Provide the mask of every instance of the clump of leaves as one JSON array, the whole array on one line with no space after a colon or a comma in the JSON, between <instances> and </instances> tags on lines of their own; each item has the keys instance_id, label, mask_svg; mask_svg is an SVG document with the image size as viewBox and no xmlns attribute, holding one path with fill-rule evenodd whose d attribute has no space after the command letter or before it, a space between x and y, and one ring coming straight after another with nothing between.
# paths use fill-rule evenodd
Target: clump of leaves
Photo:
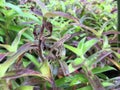
<instances>
[{"instance_id":1,"label":"clump of leaves","mask_svg":"<svg viewBox=\"0 0 120 90\"><path fill-rule=\"evenodd\" d=\"M13 40L11 45L7 43L5 44L0 44L0 47L7 49L7 51L3 53L0 53L0 62L1 60L0 69L0 84L1 89L6 90L12 89L19 90L29 90L40 89L44 90L49 89L58 90L56 89L83 90L102 90L114 88L118 88L120 85L115 83L119 77L110 78L103 73L110 70L117 70L111 65L113 65L120 70L119 62L120 54L117 52L116 47L112 47L115 45L116 46L118 41L116 39L116 35L120 33L116 31L107 30L114 27L106 28L108 29L104 30L108 24L103 25L102 22L99 24L104 26L100 31L95 28L88 27L93 25L89 24L93 19L90 19L90 22L86 22L84 17L86 16L88 17L86 10L89 8L83 8L81 16L84 15L81 19L77 18L78 14L73 16L67 13L64 13L69 8L66 8L63 1L61 1L62 11L49 11L46 7L41 1L37 0L30 0L35 3L31 5L28 0L20 4L25 4L26 9L22 7L21 8L17 6L10 3L7 3L3 0L1 7L6 9L6 12L10 10L14 11L20 20L19 22L24 21L28 22L30 19L34 20L33 25L24 25L28 28L19 29L18 33ZM27 38L30 39L19 47L20 42L22 34L27 32L31 27L33 30L33 34L34 38ZM98 20L99 14L91 13L90 17L96 17L95 22L93 23L97 23L99 19ZM58 30L57 24L61 23L60 29ZM5 25L14 24L10 22L9 23L5 22ZM25 34L26 38L31 36ZM9 20L13 21L14 16ZM29 13L29 19L26 19ZM24 12L23 8L24 9L28 12ZM84 3L90 3L88 2L81 2ZM73 5L76 5L75 1ZM99 17L103 19L103 16ZM68 2L64 3L67 5ZM6 5L9 9L5 7ZM2 29L4 30L6 28L6 27ZM56 33L59 31L61 33ZM29 10L32 12L31 14ZM67 26L67 28L63 28ZM7 58L5 61L5 57ZM7 28L10 29L10 27ZM114 44L113 43L114 40Z\"/></svg>"}]
</instances>

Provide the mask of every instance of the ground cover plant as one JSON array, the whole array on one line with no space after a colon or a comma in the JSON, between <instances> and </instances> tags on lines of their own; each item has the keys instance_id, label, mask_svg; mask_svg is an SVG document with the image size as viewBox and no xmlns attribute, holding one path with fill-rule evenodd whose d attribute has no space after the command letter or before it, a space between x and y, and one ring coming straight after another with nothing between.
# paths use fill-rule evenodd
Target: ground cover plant
<instances>
[{"instance_id":1,"label":"ground cover plant","mask_svg":"<svg viewBox=\"0 0 120 90\"><path fill-rule=\"evenodd\" d=\"M1 0L0 3L0 90L119 90L120 88L120 64L119 60L120 58L119 39L118 35L120 34L119 29L117 32L117 1L109 0L98 0L100 1L92 0L18 0Z\"/></svg>"}]
</instances>

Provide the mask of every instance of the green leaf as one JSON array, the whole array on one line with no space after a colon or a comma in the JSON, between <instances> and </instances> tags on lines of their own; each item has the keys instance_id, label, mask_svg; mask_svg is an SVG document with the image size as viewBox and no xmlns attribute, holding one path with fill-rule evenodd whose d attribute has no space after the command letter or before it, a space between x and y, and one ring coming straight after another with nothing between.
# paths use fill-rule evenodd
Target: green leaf
<instances>
[{"instance_id":1,"label":"green leaf","mask_svg":"<svg viewBox=\"0 0 120 90\"><path fill-rule=\"evenodd\" d=\"M13 51L16 51L18 47L18 45L20 41L21 36L25 30L29 29L27 28L23 28L25 29L20 30L16 37L12 43L11 46L13 49Z\"/></svg>"},{"instance_id":2,"label":"green leaf","mask_svg":"<svg viewBox=\"0 0 120 90\"><path fill-rule=\"evenodd\" d=\"M107 36L103 36L104 42L103 40L103 45L102 49L109 49L110 47L109 43L108 38Z\"/></svg>"},{"instance_id":3,"label":"green leaf","mask_svg":"<svg viewBox=\"0 0 120 90\"><path fill-rule=\"evenodd\" d=\"M69 84L71 86L82 83L84 83L88 82L87 78L85 78L85 75L81 74L74 74L76 75L64 77L56 80L55 82L58 87L64 86L65 84L65 86Z\"/></svg>"},{"instance_id":4,"label":"green leaf","mask_svg":"<svg viewBox=\"0 0 120 90\"><path fill-rule=\"evenodd\" d=\"M44 3L42 2L40 1L42 0L34 0L34 2L37 2L35 3L39 5L43 15L44 16L48 11Z\"/></svg>"},{"instance_id":5,"label":"green leaf","mask_svg":"<svg viewBox=\"0 0 120 90\"><path fill-rule=\"evenodd\" d=\"M31 43L28 43L22 46L21 47L18 51L8 58L4 63L0 64L0 78L4 76L6 71L7 71L9 67L13 64L18 57L27 51L32 49L34 48L29 46L31 46Z\"/></svg>"},{"instance_id":6,"label":"green leaf","mask_svg":"<svg viewBox=\"0 0 120 90\"><path fill-rule=\"evenodd\" d=\"M87 83L88 81L88 79L84 76L86 75L81 74L77 74L73 76L71 77L73 77L71 82L70 85L71 86L82 83Z\"/></svg>"},{"instance_id":7,"label":"green leaf","mask_svg":"<svg viewBox=\"0 0 120 90\"><path fill-rule=\"evenodd\" d=\"M82 49L83 49L83 47L85 43L86 37L82 39L78 44L77 48Z\"/></svg>"},{"instance_id":8,"label":"green leaf","mask_svg":"<svg viewBox=\"0 0 120 90\"><path fill-rule=\"evenodd\" d=\"M114 51L114 53L117 57L118 58L120 59L120 54L119 53Z\"/></svg>"},{"instance_id":9,"label":"green leaf","mask_svg":"<svg viewBox=\"0 0 120 90\"><path fill-rule=\"evenodd\" d=\"M21 8L13 4L9 3L5 3L5 7L6 6L11 8L21 15L23 15L24 14L21 9Z\"/></svg>"},{"instance_id":10,"label":"green leaf","mask_svg":"<svg viewBox=\"0 0 120 90\"><path fill-rule=\"evenodd\" d=\"M4 6L5 2L5 0L1 0L0 2L0 6Z\"/></svg>"},{"instance_id":11,"label":"green leaf","mask_svg":"<svg viewBox=\"0 0 120 90\"><path fill-rule=\"evenodd\" d=\"M114 84L110 82L105 81L101 83L103 84L102 85L105 87L114 85Z\"/></svg>"},{"instance_id":12,"label":"green leaf","mask_svg":"<svg viewBox=\"0 0 120 90\"><path fill-rule=\"evenodd\" d=\"M91 67L95 62L96 64L96 62L98 58L101 54L103 51L104 50L101 50L97 52L88 57L86 62L86 66Z\"/></svg>"},{"instance_id":13,"label":"green leaf","mask_svg":"<svg viewBox=\"0 0 120 90\"><path fill-rule=\"evenodd\" d=\"M18 45L20 41L21 36L24 31L28 29L26 28L25 28L20 31L19 32L14 40L11 45L1 44L0 45L0 46L5 48L10 52L16 52L18 47Z\"/></svg>"},{"instance_id":14,"label":"green leaf","mask_svg":"<svg viewBox=\"0 0 120 90\"><path fill-rule=\"evenodd\" d=\"M80 49L74 47L66 44L64 44L64 47L70 50L74 53L79 56L81 56L81 52L82 53Z\"/></svg>"},{"instance_id":15,"label":"green leaf","mask_svg":"<svg viewBox=\"0 0 120 90\"><path fill-rule=\"evenodd\" d=\"M48 61L47 60L43 62L40 68L40 72L41 72L43 76L51 80L52 76L51 75L51 71L50 66Z\"/></svg>"},{"instance_id":16,"label":"green leaf","mask_svg":"<svg viewBox=\"0 0 120 90\"><path fill-rule=\"evenodd\" d=\"M92 39L88 41L84 44L84 46L82 50L82 54L84 55L89 49L95 45L98 41L97 39Z\"/></svg>"},{"instance_id":17,"label":"green leaf","mask_svg":"<svg viewBox=\"0 0 120 90\"><path fill-rule=\"evenodd\" d=\"M93 90L91 86L85 86L85 87L77 89L78 90Z\"/></svg>"},{"instance_id":18,"label":"green leaf","mask_svg":"<svg viewBox=\"0 0 120 90\"><path fill-rule=\"evenodd\" d=\"M96 74L100 73L111 70L116 70L116 69L110 66L105 66L103 67L97 67L93 69L92 70L93 73Z\"/></svg>"},{"instance_id":19,"label":"green leaf","mask_svg":"<svg viewBox=\"0 0 120 90\"><path fill-rule=\"evenodd\" d=\"M40 67L40 64L34 56L28 53L27 53L24 55L28 57L26 58L29 58L31 62L33 62L34 63L36 67Z\"/></svg>"},{"instance_id":20,"label":"green leaf","mask_svg":"<svg viewBox=\"0 0 120 90\"><path fill-rule=\"evenodd\" d=\"M39 23L40 23L39 19L30 13L29 12L25 12L21 15L20 16L28 18L33 20Z\"/></svg>"},{"instance_id":21,"label":"green leaf","mask_svg":"<svg viewBox=\"0 0 120 90\"><path fill-rule=\"evenodd\" d=\"M34 90L34 86L21 86L15 89L16 90Z\"/></svg>"},{"instance_id":22,"label":"green leaf","mask_svg":"<svg viewBox=\"0 0 120 90\"><path fill-rule=\"evenodd\" d=\"M80 58L77 58L74 60L68 65L69 71L71 73L75 71L81 67L83 62L84 62L84 60Z\"/></svg>"}]
</instances>

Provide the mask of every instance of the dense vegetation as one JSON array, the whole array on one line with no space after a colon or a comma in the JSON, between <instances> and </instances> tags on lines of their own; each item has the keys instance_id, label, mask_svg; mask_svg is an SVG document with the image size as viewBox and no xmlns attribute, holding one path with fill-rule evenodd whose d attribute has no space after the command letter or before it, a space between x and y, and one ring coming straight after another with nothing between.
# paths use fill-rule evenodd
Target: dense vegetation
<instances>
[{"instance_id":1,"label":"dense vegetation","mask_svg":"<svg viewBox=\"0 0 120 90\"><path fill-rule=\"evenodd\" d=\"M117 1L109 0L47 0L4 0L0 0L0 90L114 90L120 90L120 58L119 37L116 37L120 34L119 27L117 28L117 5ZM118 26L120 21L118 19Z\"/></svg>"}]
</instances>

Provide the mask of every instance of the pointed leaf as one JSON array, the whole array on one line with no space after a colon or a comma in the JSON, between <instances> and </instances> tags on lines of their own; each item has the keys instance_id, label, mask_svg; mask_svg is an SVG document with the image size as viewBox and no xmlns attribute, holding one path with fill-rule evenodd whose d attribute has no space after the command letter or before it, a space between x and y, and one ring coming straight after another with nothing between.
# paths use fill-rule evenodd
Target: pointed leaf
<instances>
[{"instance_id":1,"label":"pointed leaf","mask_svg":"<svg viewBox=\"0 0 120 90\"><path fill-rule=\"evenodd\" d=\"M64 44L64 47L70 50L74 53L79 56L81 56L82 53L80 49L74 47L66 44Z\"/></svg>"},{"instance_id":2,"label":"pointed leaf","mask_svg":"<svg viewBox=\"0 0 120 90\"><path fill-rule=\"evenodd\" d=\"M83 49L83 47L85 43L86 37L82 39L78 44L77 48L82 49Z\"/></svg>"},{"instance_id":3,"label":"pointed leaf","mask_svg":"<svg viewBox=\"0 0 120 90\"><path fill-rule=\"evenodd\" d=\"M85 43L83 50L82 48L82 54L84 55L89 49L95 45L98 41L97 39L93 39L88 41Z\"/></svg>"},{"instance_id":4,"label":"pointed leaf","mask_svg":"<svg viewBox=\"0 0 120 90\"><path fill-rule=\"evenodd\" d=\"M13 51L16 51L18 47L18 45L20 41L21 36L25 30L29 29L27 28L23 28L25 29L20 30L13 42L12 41L11 48L13 48Z\"/></svg>"},{"instance_id":5,"label":"pointed leaf","mask_svg":"<svg viewBox=\"0 0 120 90\"><path fill-rule=\"evenodd\" d=\"M4 44L0 44L0 47L2 47L6 49L11 52L14 51L12 47L10 45Z\"/></svg>"},{"instance_id":6,"label":"pointed leaf","mask_svg":"<svg viewBox=\"0 0 120 90\"><path fill-rule=\"evenodd\" d=\"M109 44L108 37L107 36L103 36L104 42L103 40L103 45L102 49L109 49L110 45Z\"/></svg>"}]
</instances>

